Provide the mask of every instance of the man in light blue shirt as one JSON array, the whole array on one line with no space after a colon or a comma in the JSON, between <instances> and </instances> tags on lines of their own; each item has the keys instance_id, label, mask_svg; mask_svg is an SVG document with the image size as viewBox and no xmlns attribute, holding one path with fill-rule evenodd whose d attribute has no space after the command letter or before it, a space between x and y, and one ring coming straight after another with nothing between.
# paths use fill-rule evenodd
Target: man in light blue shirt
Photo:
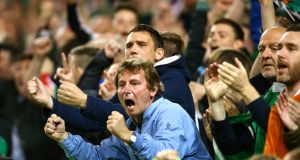
<instances>
[{"instance_id":1,"label":"man in light blue shirt","mask_svg":"<svg viewBox=\"0 0 300 160\"><path fill-rule=\"evenodd\" d=\"M123 62L118 70L116 78L117 93L120 101L126 112L131 117L125 122L123 115L115 111L108 117L107 125L107 129L111 132L112 136L102 141L99 145L95 146L86 142L79 136L73 135L65 131L64 121L59 117L53 114L48 120L44 128L46 135L57 141L64 150L68 158L75 159L152 159L160 151L168 149L176 150L181 159L211 159L199 136L197 129L194 122L182 107L163 98L161 95L163 88L158 75L152 63L140 60L128 60Z\"/></svg>"}]
</instances>

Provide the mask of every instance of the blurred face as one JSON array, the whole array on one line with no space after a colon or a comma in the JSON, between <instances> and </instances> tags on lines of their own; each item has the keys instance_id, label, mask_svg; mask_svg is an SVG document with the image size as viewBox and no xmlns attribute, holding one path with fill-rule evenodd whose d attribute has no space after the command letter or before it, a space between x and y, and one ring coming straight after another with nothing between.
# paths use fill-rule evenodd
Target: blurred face
<instances>
[{"instance_id":1,"label":"blurred face","mask_svg":"<svg viewBox=\"0 0 300 160\"><path fill-rule=\"evenodd\" d=\"M4 50L0 50L0 79L10 79L12 76L11 69L10 54L8 51Z\"/></svg>"},{"instance_id":2,"label":"blurred face","mask_svg":"<svg viewBox=\"0 0 300 160\"><path fill-rule=\"evenodd\" d=\"M123 73L119 74L118 88L117 91L119 99L126 112L129 116L133 117L137 123L141 123L142 118L142 114L148 107L153 101L153 99L157 91L158 90L151 91L148 89L144 71L142 70L138 71L135 73L133 73L127 70L126 69Z\"/></svg>"},{"instance_id":3,"label":"blurred face","mask_svg":"<svg viewBox=\"0 0 300 160\"><path fill-rule=\"evenodd\" d=\"M235 0L215 0L215 2L214 7L220 11L221 12L227 12L230 7L234 1Z\"/></svg>"},{"instance_id":4,"label":"blurred face","mask_svg":"<svg viewBox=\"0 0 300 160\"><path fill-rule=\"evenodd\" d=\"M284 32L284 29L282 28L273 28L271 29L266 31L262 36L259 43L258 48L260 56L260 62L261 72L264 77L270 80L275 80L276 76L276 62L277 44L279 41Z\"/></svg>"},{"instance_id":5,"label":"blurred face","mask_svg":"<svg viewBox=\"0 0 300 160\"><path fill-rule=\"evenodd\" d=\"M299 71L300 65L300 42L299 35L300 37L300 32L286 32L282 37L278 45L279 50L277 54L277 81L283 83L288 87L288 86L292 86L300 80L300 69Z\"/></svg>"},{"instance_id":6,"label":"blurred face","mask_svg":"<svg viewBox=\"0 0 300 160\"><path fill-rule=\"evenodd\" d=\"M140 59L147 60L154 63L162 59L162 57L158 57L157 54L157 50L150 34L146 32L134 32L130 33L128 37L127 37L125 53L125 57L126 59L135 58Z\"/></svg>"},{"instance_id":7,"label":"blurred face","mask_svg":"<svg viewBox=\"0 0 300 160\"><path fill-rule=\"evenodd\" d=\"M122 9L124 10L119 10L119 11L115 13L113 21L113 26L116 32L122 35L123 36L127 36L130 30L134 28L134 26L136 26L138 22L136 15L131 11L130 10Z\"/></svg>"},{"instance_id":8,"label":"blurred face","mask_svg":"<svg viewBox=\"0 0 300 160\"><path fill-rule=\"evenodd\" d=\"M25 76L28 69L30 65L31 60L27 59L26 59L19 61L14 64L14 73L13 71L15 82L17 89L22 96L26 96L26 94L25 90L26 82L24 82L23 77Z\"/></svg>"},{"instance_id":9,"label":"blurred face","mask_svg":"<svg viewBox=\"0 0 300 160\"><path fill-rule=\"evenodd\" d=\"M236 41L235 36L234 30L229 26L225 24L216 24L211 27L208 39L208 42L210 46L213 50L218 48L221 47L227 47L234 48L234 45L235 41ZM235 48L235 49L239 49L237 48Z\"/></svg>"}]
</instances>

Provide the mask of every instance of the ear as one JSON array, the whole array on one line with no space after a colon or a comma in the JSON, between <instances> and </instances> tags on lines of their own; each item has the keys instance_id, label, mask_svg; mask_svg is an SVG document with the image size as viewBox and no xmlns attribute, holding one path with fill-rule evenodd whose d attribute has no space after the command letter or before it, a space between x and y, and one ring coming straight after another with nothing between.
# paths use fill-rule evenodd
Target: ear
<instances>
[{"instance_id":1,"label":"ear","mask_svg":"<svg viewBox=\"0 0 300 160\"><path fill-rule=\"evenodd\" d=\"M162 48L157 48L155 53L155 57L153 58L155 58L155 62L157 62L164 58L164 49Z\"/></svg>"},{"instance_id":2,"label":"ear","mask_svg":"<svg viewBox=\"0 0 300 160\"><path fill-rule=\"evenodd\" d=\"M235 40L234 45L233 43L233 48L236 49L240 49L244 47L244 42L240 40Z\"/></svg>"},{"instance_id":3,"label":"ear","mask_svg":"<svg viewBox=\"0 0 300 160\"><path fill-rule=\"evenodd\" d=\"M156 86L155 88L150 90L150 97L151 99L154 98L156 94L158 89L157 88Z\"/></svg>"}]
</instances>

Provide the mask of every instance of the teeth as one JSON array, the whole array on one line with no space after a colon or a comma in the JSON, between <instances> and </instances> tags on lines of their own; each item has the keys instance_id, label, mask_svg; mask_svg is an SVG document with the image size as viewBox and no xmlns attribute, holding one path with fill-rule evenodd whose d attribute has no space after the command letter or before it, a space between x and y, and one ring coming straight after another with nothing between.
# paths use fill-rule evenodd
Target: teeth
<instances>
[{"instance_id":1,"label":"teeth","mask_svg":"<svg viewBox=\"0 0 300 160\"><path fill-rule=\"evenodd\" d=\"M129 108L135 107L133 105L131 106L126 106Z\"/></svg>"}]
</instances>

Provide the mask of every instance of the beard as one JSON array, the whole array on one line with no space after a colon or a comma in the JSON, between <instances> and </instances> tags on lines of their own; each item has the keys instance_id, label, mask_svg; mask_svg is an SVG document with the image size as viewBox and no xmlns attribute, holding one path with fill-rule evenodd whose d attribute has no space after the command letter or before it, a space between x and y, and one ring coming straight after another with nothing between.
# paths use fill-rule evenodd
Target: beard
<instances>
[{"instance_id":1,"label":"beard","mask_svg":"<svg viewBox=\"0 0 300 160\"><path fill-rule=\"evenodd\" d=\"M288 79L284 82L283 83L287 86L291 86L300 81L300 69L299 71L300 66L300 62L296 62L295 65L291 66L289 66L289 73L288 73L290 78Z\"/></svg>"}]
</instances>

